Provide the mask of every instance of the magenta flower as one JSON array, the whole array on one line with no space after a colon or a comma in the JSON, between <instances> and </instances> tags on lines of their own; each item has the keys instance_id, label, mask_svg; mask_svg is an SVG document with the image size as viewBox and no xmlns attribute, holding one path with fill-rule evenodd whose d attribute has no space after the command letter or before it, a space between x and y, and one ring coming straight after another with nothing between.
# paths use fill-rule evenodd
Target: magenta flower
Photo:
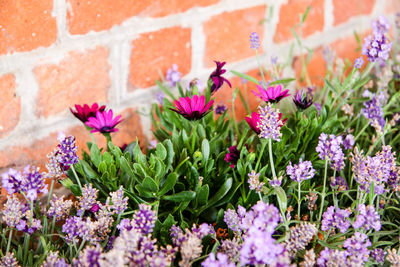
<instances>
[{"instance_id":1,"label":"magenta flower","mask_svg":"<svg viewBox=\"0 0 400 267\"><path fill-rule=\"evenodd\" d=\"M173 111L174 111L189 120L198 120L202 118L210 112L211 112L214 101L210 100L207 104L205 101L205 96L203 96L193 95L192 98L188 97L182 97L178 100L174 100L175 109L169 108Z\"/></svg>"},{"instance_id":2,"label":"magenta flower","mask_svg":"<svg viewBox=\"0 0 400 267\"><path fill-rule=\"evenodd\" d=\"M261 131L259 127L260 123L260 114L256 112L253 112L250 117L246 117L245 119L250 128L258 135Z\"/></svg>"},{"instance_id":3,"label":"magenta flower","mask_svg":"<svg viewBox=\"0 0 400 267\"><path fill-rule=\"evenodd\" d=\"M79 105L75 105L75 109L77 110L72 110L74 109L70 108L71 113L77 118L84 123L86 123L90 117L95 117L97 111L103 112L105 110L106 106L104 105L100 107L99 107L97 103L93 103L91 107L89 105L85 104L83 106Z\"/></svg>"},{"instance_id":4,"label":"magenta flower","mask_svg":"<svg viewBox=\"0 0 400 267\"><path fill-rule=\"evenodd\" d=\"M309 93L302 89L298 91L297 92L293 99L293 101L297 107L298 108L302 110L304 110L311 106L313 102L313 96Z\"/></svg>"},{"instance_id":5,"label":"magenta flower","mask_svg":"<svg viewBox=\"0 0 400 267\"><path fill-rule=\"evenodd\" d=\"M220 86L221 88L223 84L225 81L231 88L231 83L225 78L221 76L221 75L225 73L226 71L223 67L226 63L227 62L222 62L222 63L218 61L213 61L217 64L216 68L211 74L209 78L210 80L211 78L213 85L212 83L211 90L210 88L212 94L219 90Z\"/></svg>"},{"instance_id":6,"label":"magenta flower","mask_svg":"<svg viewBox=\"0 0 400 267\"><path fill-rule=\"evenodd\" d=\"M275 87L271 86L266 89L259 85L257 85L258 93L252 89L252 93L256 96L260 97L263 101L272 103L276 103L280 101L282 99L288 96L289 96L288 91L290 90L286 90L282 91L282 85L279 85Z\"/></svg>"},{"instance_id":7,"label":"magenta flower","mask_svg":"<svg viewBox=\"0 0 400 267\"><path fill-rule=\"evenodd\" d=\"M232 168L234 168L235 164L236 164L240 157L240 152L237 148L237 146L231 146L230 148L229 146L229 151L225 156L224 160L229 163L231 163L230 166Z\"/></svg>"},{"instance_id":8,"label":"magenta flower","mask_svg":"<svg viewBox=\"0 0 400 267\"><path fill-rule=\"evenodd\" d=\"M113 118L113 112L114 111L111 110L107 111L102 111L104 112L97 111L96 116L97 117L91 117L87 119L89 120L85 123L88 127L92 128L91 132L94 133L94 132L107 133L116 132L119 130L118 129L114 127L121 122L122 122L121 115L116 116L118 117Z\"/></svg>"}]
</instances>

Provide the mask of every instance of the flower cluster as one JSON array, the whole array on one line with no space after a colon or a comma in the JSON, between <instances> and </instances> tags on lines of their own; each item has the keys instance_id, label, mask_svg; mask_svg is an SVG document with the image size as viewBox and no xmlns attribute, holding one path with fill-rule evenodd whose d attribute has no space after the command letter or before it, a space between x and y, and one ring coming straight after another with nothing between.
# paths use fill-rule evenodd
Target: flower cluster
<instances>
[{"instance_id":1,"label":"flower cluster","mask_svg":"<svg viewBox=\"0 0 400 267\"><path fill-rule=\"evenodd\" d=\"M290 235L289 239L285 241L285 247L288 252L293 256L295 256L297 252L304 250L314 237L317 234L318 230L314 224L308 223L301 223L301 224L294 226L290 228Z\"/></svg>"},{"instance_id":2,"label":"flower cluster","mask_svg":"<svg viewBox=\"0 0 400 267\"><path fill-rule=\"evenodd\" d=\"M260 47L260 43L259 36L256 32L252 32L250 36L250 43L251 43L250 47L251 49L255 49L255 50L259 48Z\"/></svg>"},{"instance_id":3,"label":"flower cluster","mask_svg":"<svg viewBox=\"0 0 400 267\"><path fill-rule=\"evenodd\" d=\"M374 94L371 99L365 102L364 103L364 107L362 111L363 116L369 120L370 125L374 127L379 133L383 132L384 127L386 122L385 122L382 105L378 99Z\"/></svg>"},{"instance_id":4,"label":"flower cluster","mask_svg":"<svg viewBox=\"0 0 400 267\"><path fill-rule=\"evenodd\" d=\"M370 62L382 61L386 61L389 57L389 53L391 49L392 44L387 38L385 34L388 30L388 24L384 20L382 16L380 19L372 23L373 27L373 34L365 38L364 43L362 49L362 53L367 56Z\"/></svg>"},{"instance_id":5,"label":"flower cluster","mask_svg":"<svg viewBox=\"0 0 400 267\"><path fill-rule=\"evenodd\" d=\"M336 169L334 170L340 171L345 165L344 161L345 157L341 147L342 143L343 145L343 140L341 136L336 137L336 136L332 134L328 136L327 134L321 132L318 145L315 150L319 153L319 157L323 160L328 160L330 164L331 168Z\"/></svg>"},{"instance_id":6,"label":"flower cluster","mask_svg":"<svg viewBox=\"0 0 400 267\"><path fill-rule=\"evenodd\" d=\"M354 174L354 177L360 186L362 190L366 190L368 193L372 183L374 183L375 194L381 194L385 192L385 185L391 177L394 184L397 180L398 171L398 167L396 165L394 151L393 153L390 146L383 146L381 152L378 152L374 157L368 156L366 157L356 149L354 151L351 158L352 165L352 170Z\"/></svg>"},{"instance_id":7,"label":"flower cluster","mask_svg":"<svg viewBox=\"0 0 400 267\"><path fill-rule=\"evenodd\" d=\"M171 86L176 86L176 84L180 81L181 77L182 74L178 71L178 66L175 64L173 64L172 67L167 70L166 79L168 81L169 81Z\"/></svg>"},{"instance_id":8,"label":"flower cluster","mask_svg":"<svg viewBox=\"0 0 400 267\"><path fill-rule=\"evenodd\" d=\"M263 187L265 183L264 182L260 182L259 179L260 173L256 173L253 169L248 175L249 179L248 178L249 188L252 190L254 190L259 193L260 192L262 191L262 187Z\"/></svg>"},{"instance_id":9,"label":"flower cluster","mask_svg":"<svg viewBox=\"0 0 400 267\"><path fill-rule=\"evenodd\" d=\"M356 219L353 224L354 229L364 228L366 230L374 229L375 231L379 231L381 228L381 223L380 216L375 209L375 207L370 205L366 206L365 204L360 204L357 208L358 215L357 213Z\"/></svg>"},{"instance_id":10,"label":"flower cluster","mask_svg":"<svg viewBox=\"0 0 400 267\"><path fill-rule=\"evenodd\" d=\"M345 233L347 230L351 225L350 221L348 219L349 216L352 212L348 209L344 209L336 208L333 206L329 206L323 215L323 218L321 222L321 230L326 231L332 228L337 228L339 229L341 233Z\"/></svg>"},{"instance_id":11,"label":"flower cluster","mask_svg":"<svg viewBox=\"0 0 400 267\"><path fill-rule=\"evenodd\" d=\"M260 130L259 136L260 138L271 139L279 142L282 135L280 131L281 128L284 124L285 120L281 120L282 115L280 114L278 109L273 108L271 104L268 103L265 107L263 107L259 106L260 121L258 125L258 126Z\"/></svg>"},{"instance_id":12,"label":"flower cluster","mask_svg":"<svg viewBox=\"0 0 400 267\"><path fill-rule=\"evenodd\" d=\"M289 164L287 167L286 172L289 177L293 180L299 182L310 179L315 176L315 170L312 165L313 164L309 161L304 161L300 159L298 164L296 164L292 165L292 162L289 162Z\"/></svg>"}]
</instances>

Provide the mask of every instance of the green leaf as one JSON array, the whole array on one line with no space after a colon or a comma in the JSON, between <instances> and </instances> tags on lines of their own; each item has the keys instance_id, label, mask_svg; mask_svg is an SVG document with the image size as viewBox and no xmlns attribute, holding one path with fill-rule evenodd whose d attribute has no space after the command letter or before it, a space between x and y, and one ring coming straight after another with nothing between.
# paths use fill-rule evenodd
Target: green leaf
<instances>
[{"instance_id":1,"label":"green leaf","mask_svg":"<svg viewBox=\"0 0 400 267\"><path fill-rule=\"evenodd\" d=\"M282 78L284 79L280 79L272 82L268 85L284 84L287 84L297 79L293 78Z\"/></svg>"},{"instance_id":2,"label":"green leaf","mask_svg":"<svg viewBox=\"0 0 400 267\"><path fill-rule=\"evenodd\" d=\"M177 193L178 194L164 196L163 199L166 200L176 202L182 202L189 201L195 198L196 194L195 192L191 191L184 191Z\"/></svg>"},{"instance_id":3,"label":"green leaf","mask_svg":"<svg viewBox=\"0 0 400 267\"><path fill-rule=\"evenodd\" d=\"M135 175L134 175L133 171L128 162L124 156L123 155L120 159L120 166L122 170L122 171L126 173L130 179L134 179L137 182L139 182Z\"/></svg>"},{"instance_id":4,"label":"green leaf","mask_svg":"<svg viewBox=\"0 0 400 267\"><path fill-rule=\"evenodd\" d=\"M210 152L210 147L209 143L207 139L203 139L202 144L202 150L203 162L207 162L209 158Z\"/></svg>"},{"instance_id":5,"label":"green leaf","mask_svg":"<svg viewBox=\"0 0 400 267\"><path fill-rule=\"evenodd\" d=\"M80 161L81 164L84 171L86 175L89 179L98 179L98 175L91 167L86 161Z\"/></svg>"},{"instance_id":6,"label":"green leaf","mask_svg":"<svg viewBox=\"0 0 400 267\"><path fill-rule=\"evenodd\" d=\"M144 188L153 193L157 193L158 191L158 187L156 183L153 179L149 177L145 177L142 183L143 188Z\"/></svg>"},{"instance_id":7,"label":"green leaf","mask_svg":"<svg viewBox=\"0 0 400 267\"><path fill-rule=\"evenodd\" d=\"M165 147L164 147L162 143L158 143L156 147L156 154L159 159L163 160L165 159L167 155L167 151Z\"/></svg>"},{"instance_id":8,"label":"green leaf","mask_svg":"<svg viewBox=\"0 0 400 267\"><path fill-rule=\"evenodd\" d=\"M198 193L197 196L197 202L198 206L203 206L207 205L209 194L209 187L206 183L206 185L204 185L200 188Z\"/></svg>"},{"instance_id":9,"label":"green leaf","mask_svg":"<svg viewBox=\"0 0 400 267\"><path fill-rule=\"evenodd\" d=\"M148 189L143 187L141 184L137 184L135 187L137 191L138 191L141 196L149 198L154 198L155 196L156 195L152 193L154 192L149 191Z\"/></svg>"},{"instance_id":10,"label":"green leaf","mask_svg":"<svg viewBox=\"0 0 400 267\"><path fill-rule=\"evenodd\" d=\"M96 167L100 164L102 157L101 153L99 149L96 144L92 144L91 148L90 149L90 154L91 160Z\"/></svg>"},{"instance_id":11,"label":"green leaf","mask_svg":"<svg viewBox=\"0 0 400 267\"><path fill-rule=\"evenodd\" d=\"M285 213L287 208L287 197L285 191L279 186L275 186L274 189L274 191L276 195L278 200L279 206L282 212Z\"/></svg>"},{"instance_id":12,"label":"green leaf","mask_svg":"<svg viewBox=\"0 0 400 267\"><path fill-rule=\"evenodd\" d=\"M233 183L233 179L232 178L228 178L219 189L215 195L210 199L207 206L209 207L215 204L216 203L226 195L231 188Z\"/></svg>"},{"instance_id":13,"label":"green leaf","mask_svg":"<svg viewBox=\"0 0 400 267\"><path fill-rule=\"evenodd\" d=\"M162 186L160 191L158 192L158 196L162 196L172 189L175 185L178 177L176 173L170 173Z\"/></svg>"},{"instance_id":14,"label":"green leaf","mask_svg":"<svg viewBox=\"0 0 400 267\"><path fill-rule=\"evenodd\" d=\"M239 72L232 70L230 71L235 75L245 79L256 84L259 84L259 81L251 76L244 73Z\"/></svg>"}]
</instances>

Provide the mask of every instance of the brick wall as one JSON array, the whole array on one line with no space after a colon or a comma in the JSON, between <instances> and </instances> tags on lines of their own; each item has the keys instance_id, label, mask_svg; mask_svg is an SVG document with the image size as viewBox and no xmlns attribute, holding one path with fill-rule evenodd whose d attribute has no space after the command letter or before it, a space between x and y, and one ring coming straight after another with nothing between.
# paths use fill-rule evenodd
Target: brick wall
<instances>
[{"instance_id":1,"label":"brick wall","mask_svg":"<svg viewBox=\"0 0 400 267\"><path fill-rule=\"evenodd\" d=\"M257 75L257 65L253 51L249 49L248 37L251 32L257 31L263 40L261 59L268 67L270 56L287 55L293 39L290 29L299 21L299 16L310 5L311 9L302 31L307 46L316 49L308 68L313 79L320 78L324 71L322 49L329 44L336 50L338 55L354 59L357 55L353 32L366 33L370 26L369 21L384 12L393 20L395 11L400 10L400 0L143 0L0 0L0 13L0 168L18 167L28 163L42 165L47 153L56 145L56 135L60 130L77 136L78 143L82 148L89 137L78 120L74 119L67 108L77 104L97 102L106 104L125 117L119 131L114 137L119 145L134 140L137 135L143 144L151 134L150 119L146 114L158 91L153 82L173 64L178 64L185 85L195 77L205 80L214 67L213 60L228 61L227 68ZM217 101L226 99L233 90L226 88L217 94ZM293 61L294 73L299 73L299 59ZM240 79L231 77L235 85L242 86ZM102 136L95 136L98 142L105 144ZM243 109L239 109L239 115L244 116Z\"/></svg>"}]
</instances>

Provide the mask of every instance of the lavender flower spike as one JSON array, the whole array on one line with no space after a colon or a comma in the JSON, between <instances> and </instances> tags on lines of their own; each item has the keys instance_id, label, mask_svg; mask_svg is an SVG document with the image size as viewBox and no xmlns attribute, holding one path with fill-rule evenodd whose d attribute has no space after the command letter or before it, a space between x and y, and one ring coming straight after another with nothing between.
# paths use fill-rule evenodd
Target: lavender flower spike
<instances>
[{"instance_id":1,"label":"lavender flower spike","mask_svg":"<svg viewBox=\"0 0 400 267\"><path fill-rule=\"evenodd\" d=\"M260 138L271 139L279 142L282 135L280 131L280 130L284 123L285 122L281 120L281 114L278 109L273 108L271 104L267 103L268 104L264 107L259 106L260 121L259 126L259 127L261 131L259 135Z\"/></svg>"},{"instance_id":2,"label":"lavender flower spike","mask_svg":"<svg viewBox=\"0 0 400 267\"><path fill-rule=\"evenodd\" d=\"M252 32L250 36L250 44L251 42L250 48L253 49L257 50L260 46L260 43L259 36L256 32Z\"/></svg>"},{"instance_id":3,"label":"lavender flower spike","mask_svg":"<svg viewBox=\"0 0 400 267\"><path fill-rule=\"evenodd\" d=\"M287 175L293 180L299 182L310 179L315 176L315 170L312 165L313 164L309 161L304 161L300 159L298 164L292 165L291 161L287 167Z\"/></svg>"},{"instance_id":4,"label":"lavender flower spike","mask_svg":"<svg viewBox=\"0 0 400 267\"><path fill-rule=\"evenodd\" d=\"M178 71L178 67L175 63L174 65L173 63L172 68L167 69L166 80L170 82L171 86L176 86L176 84L181 80L181 76L182 74Z\"/></svg>"}]
</instances>

